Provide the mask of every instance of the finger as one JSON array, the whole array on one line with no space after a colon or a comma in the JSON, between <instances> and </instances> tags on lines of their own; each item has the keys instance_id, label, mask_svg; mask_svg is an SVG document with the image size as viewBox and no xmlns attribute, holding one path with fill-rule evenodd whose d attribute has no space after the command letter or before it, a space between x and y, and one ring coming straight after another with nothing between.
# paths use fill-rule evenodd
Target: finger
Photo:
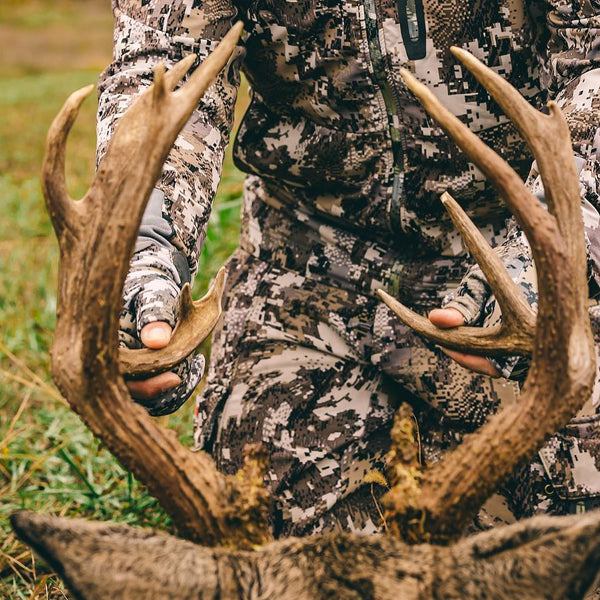
<instances>
[{"instance_id":1,"label":"finger","mask_svg":"<svg viewBox=\"0 0 600 600\"><path fill-rule=\"evenodd\" d=\"M141 400L149 400L157 397L180 384L182 380L178 375L172 372L165 372L150 378L142 380L128 380L126 383L132 397Z\"/></svg>"},{"instance_id":2,"label":"finger","mask_svg":"<svg viewBox=\"0 0 600 600\"><path fill-rule=\"evenodd\" d=\"M500 372L484 357L461 353L461 352L451 350L438 346L438 349L451 358L461 366L475 372L490 376L496 378L500 377Z\"/></svg>"},{"instance_id":3,"label":"finger","mask_svg":"<svg viewBox=\"0 0 600 600\"><path fill-rule=\"evenodd\" d=\"M147 324L142 329L140 333L140 338L143 344L148 348L157 349L167 346L171 338L172 333L172 329L170 325L163 321L156 321Z\"/></svg>"},{"instance_id":4,"label":"finger","mask_svg":"<svg viewBox=\"0 0 600 600\"><path fill-rule=\"evenodd\" d=\"M428 316L430 322L440 328L451 328L464 325L464 317L459 311L453 308L448 308L444 309L433 309Z\"/></svg>"},{"instance_id":5,"label":"finger","mask_svg":"<svg viewBox=\"0 0 600 600\"><path fill-rule=\"evenodd\" d=\"M180 408L188 399L192 394L201 379L204 372L205 364L205 358L201 355L195 355L178 364L175 368L182 382L180 385L159 397L148 400L135 399L147 408L151 416L160 416L172 413Z\"/></svg>"}]
</instances>

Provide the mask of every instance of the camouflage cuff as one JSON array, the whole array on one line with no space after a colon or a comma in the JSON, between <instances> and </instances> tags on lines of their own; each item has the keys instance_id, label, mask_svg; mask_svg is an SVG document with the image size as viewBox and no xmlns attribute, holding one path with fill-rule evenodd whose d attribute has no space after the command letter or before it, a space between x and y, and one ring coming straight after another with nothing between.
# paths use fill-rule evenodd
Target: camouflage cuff
<instances>
[{"instance_id":1,"label":"camouflage cuff","mask_svg":"<svg viewBox=\"0 0 600 600\"><path fill-rule=\"evenodd\" d=\"M481 308L469 295L464 295L452 299L448 298L443 304L443 308L451 308L456 310L463 316L465 325L470 325L478 319L481 313Z\"/></svg>"},{"instance_id":2,"label":"camouflage cuff","mask_svg":"<svg viewBox=\"0 0 600 600\"><path fill-rule=\"evenodd\" d=\"M174 329L177 319L177 315L179 296L179 289L172 281L163 275L157 274L154 278L144 283L136 296L134 304L134 310L136 318L136 330L139 337L143 327L151 322L162 321L166 322Z\"/></svg>"},{"instance_id":3,"label":"camouflage cuff","mask_svg":"<svg viewBox=\"0 0 600 600\"><path fill-rule=\"evenodd\" d=\"M173 262L172 251L154 244L135 253L131 261L130 270L125 282L123 297L124 301L124 313L121 320L121 328L132 335L139 336L140 331L146 324L156 321L164 321L174 327L176 323L179 293L181 282L180 276Z\"/></svg>"},{"instance_id":4,"label":"camouflage cuff","mask_svg":"<svg viewBox=\"0 0 600 600\"><path fill-rule=\"evenodd\" d=\"M163 263L163 270L166 264L166 271L170 276L174 268L179 277L179 288L183 284L191 282L191 270L186 255L174 245L175 234L171 220L171 216L162 210L168 203L164 193L158 189L154 189L150 197L143 216L135 248L136 256L147 256L142 251L147 251L156 257L158 247L162 251L166 250L170 254L164 254Z\"/></svg>"},{"instance_id":5,"label":"camouflage cuff","mask_svg":"<svg viewBox=\"0 0 600 600\"><path fill-rule=\"evenodd\" d=\"M490 287L477 264L471 267L454 293L446 297L442 304L442 308L453 308L462 314L465 320L465 325L477 325L481 322L485 305L491 294Z\"/></svg>"},{"instance_id":6,"label":"camouflage cuff","mask_svg":"<svg viewBox=\"0 0 600 600\"><path fill-rule=\"evenodd\" d=\"M519 356L509 356L502 358L488 358L489 362L497 369L503 378L518 381L524 381L528 371L531 362L529 357Z\"/></svg>"}]
</instances>

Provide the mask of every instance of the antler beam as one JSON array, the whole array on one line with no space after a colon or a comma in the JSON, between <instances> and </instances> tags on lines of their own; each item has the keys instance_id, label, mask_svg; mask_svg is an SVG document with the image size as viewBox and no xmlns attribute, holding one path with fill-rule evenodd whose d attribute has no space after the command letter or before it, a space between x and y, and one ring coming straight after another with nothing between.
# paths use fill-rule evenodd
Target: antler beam
<instances>
[{"instance_id":1,"label":"antler beam","mask_svg":"<svg viewBox=\"0 0 600 600\"><path fill-rule=\"evenodd\" d=\"M512 86L465 51L453 47L454 53L490 93L520 130L532 149L543 179L549 211L529 192L515 172L453 115L443 108L430 91L407 72L402 72L406 83L434 118L496 186L530 242L537 270L539 291L538 313L532 352L532 363L518 404L507 408L492 418L476 433L466 437L460 447L424 473L420 495L416 503L408 509L401 488L393 488L385 499L389 518L395 525L396 532L413 531L406 537L443 541L461 532L484 501L516 467L531 458L549 436L566 425L586 401L592 391L595 374L594 348L587 310L586 252L579 196L579 187L568 126L556 103L549 103L549 116L532 108ZM398 316L436 342L465 350L492 351L499 338L505 340L504 351L519 352L521 345L509 343L509 334L522 335L522 317L526 320L525 331L533 326L522 301L498 263L491 259L458 206L446 199L446 205L474 255L480 263L502 308L504 329L481 334L477 346L468 332L463 336L459 328L450 338L445 331L432 335L402 307ZM407 524L407 512L418 517Z\"/></svg>"},{"instance_id":2,"label":"antler beam","mask_svg":"<svg viewBox=\"0 0 600 600\"><path fill-rule=\"evenodd\" d=\"M162 430L143 409L132 402L120 372L139 375L167 369L195 348L209 333L219 316L224 273L220 272L208 296L194 305L188 291L184 293L182 317L169 347L160 352L118 350L118 322L122 301L122 289L144 208L174 141L204 92L231 57L243 28L239 22L180 89L173 91L195 61L195 56L188 56L166 73L161 65L156 68L153 86L139 97L121 119L88 193L77 203L68 196L64 178L65 147L68 132L85 97L93 90L90 86L72 94L53 123L48 136L43 171L43 185L48 209L58 238L60 259L57 321L51 363L53 379L72 407L124 466L144 483L174 520L184 537L206 544L252 545L267 540L266 515L267 493L255 486L263 460L255 456L237 479L219 474L209 456L184 449L172 432Z\"/></svg>"}]
</instances>

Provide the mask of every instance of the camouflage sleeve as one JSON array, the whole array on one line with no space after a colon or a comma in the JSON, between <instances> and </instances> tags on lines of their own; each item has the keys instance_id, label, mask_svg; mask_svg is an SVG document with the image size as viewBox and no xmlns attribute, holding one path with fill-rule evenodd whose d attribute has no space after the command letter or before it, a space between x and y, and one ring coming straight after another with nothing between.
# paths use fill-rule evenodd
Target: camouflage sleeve
<instances>
[{"instance_id":1,"label":"camouflage sleeve","mask_svg":"<svg viewBox=\"0 0 600 600\"><path fill-rule=\"evenodd\" d=\"M139 332L146 323L160 320L175 325L179 291L184 282L193 280L198 267L198 258L204 240L212 203L219 182L224 153L232 125L234 107L239 81L239 63L244 51L240 48L215 82L208 90L176 141L168 157L145 212L124 289L124 308L121 320L121 342L131 347L139 347ZM168 68L192 52L198 55L196 66L210 53L236 20L236 12L231 3L224 0L189 1L185 0L113 0L114 28L113 61L100 77L97 128L97 162L104 155L117 122L138 94L152 84L154 66L161 62ZM200 357L181 364L178 369L183 381L181 388L149 410L155 414L171 411L177 402L190 394L201 373Z\"/></svg>"},{"instance_id":2,"label":"camouflage sleeve","mask_svg":"<svg viewBox=\"0 0 600 600\"><path fill-rule=\"evenodd\" d=\"M565 115L570 127L574 150L578 163L584 224L589 244L590 270L596 283L600 283L600 206L599 191L600 168L598 154L600 143L600 47L598 43L600 32L600 4L595 0L570 1L564 0L547 0L550 9L547 15L548 40L540 59L542 89L548 89L551 97L555 99ZM538 189L542 189L535 163L529 178L530 185Z\"/></svg>"},{"instance_id":3,"label":"camouflage sleeve","mask_svg":"<svg viewBox=\"0 0 600 600\"><path fill-rule=\"evenodd\" d=\"M541 85L560 106L569 124L579 173L582 209L588 248L588 265L591 279L600 285L600 215L598 150L600 143L600 52L598 44L600 33L600 6L592 0L577 2L562 0L550 0L543 3L548 8L540 16L547 26L539 48ZM456 308L464 317L467 324L487 325L495 304L490 297L490 290L479 268L475 265L467 274L452 298L447 299L444 306ZM520 286L531 304L538 302L534 279L526 274L534 270L530 250L523 233L514 227L506 240L497 250L510 273ZM527 180L528 187L543 201L545 193L535 161Z\"/></svg>"},{"instance_id":4,"label":"camouflage sleeve","mask_svg":"<svg viewBox=\"0 0 600 600\"><path fill-rule=\"evenodd\" d=\"M173 269L179 272L182 280L193 278L197 270L199 252L203 244L212 201L219 181L224 152L232 125L235 100L239 83L239 65L240 51L207 92L177 140L158 181L155 202L149 203L136 249L135 263L139 253L153 254L156 248L161 248L172 254L172 269L163 270L165 277L171 277ZM153 69L160 61L168 68L188 54L197 53L199 62L210 53L235 21L236 13L231 3L220 0L193 3L183 0L153 0L143 3L136 0L113 0L114 24L114 60L101 76L99 84L100 95L97 128L99 161L105 152L116 123L137 95L152 83ZM168 310L159 316L170 322L171 316ZM163 261L158 258L155 267L159 269Z\"/></svg>"}]
</instances>

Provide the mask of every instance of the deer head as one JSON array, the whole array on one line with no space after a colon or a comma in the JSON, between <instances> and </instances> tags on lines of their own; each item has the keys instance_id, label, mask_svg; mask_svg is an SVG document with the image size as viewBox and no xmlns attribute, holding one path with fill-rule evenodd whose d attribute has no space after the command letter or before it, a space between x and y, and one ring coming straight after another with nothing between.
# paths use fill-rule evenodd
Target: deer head
<instances>
[{"instance_id":1,"label":"deer head","mask_svg":"<svg viewBox=\"0 0 600 600\"><path fill-rule=\"evenodd\" d=\"M537 265L540 290L538 324L505 272L456 203L446 196L444 203L492 285L504 313L504 326L491 332L465 328L456 332L441 332L382 292L382 296L403 321L442 345L482 352L531 352L532 364L520 403L494 417L447 458L417 477L420 485L410 497L399 481L386 496L387 517L392 535L367 537L333 534L268 543L266 520L267 496L260 486L265 458L254 454L237 478L220 475L207 455L190 453L157 426L142 409L131 402L121 375L163 371L190 351L211 328L220 311L220 278L199 311L186 295L184 315L171 344L162 352L118 352L117 331L122 287L143 209L168 151L205 88L227 61L242 29L237 25L180 89L173 91L194 60L186 58L166 74L158 66L153 86L140 97L121 120L85 199L75 203L67 196L63 172L66 135L89 88L72 95L50 129L44 168L44 190L61 251L58 316L52 358L53 378L73 408L122 463L157 497L185 537L202 545L131 528L17 513L12 520L16 532L62 574L79 600L186 598L316 598L431 599L435 598L526 599L582 598L597 576L600 553L600 514L560 518L542 517L459 541L453 541L472 515L514 467L532 456L548 436L566 424L590 395L594 377L594 355L586 304L585 250L578 187L568 128L558 108L551 103L549 117L536 112L506 83L465 52L453 50L513 119L533 149L547 189L549 212L529 193L513 170L441 106L429 91L405 73L407 83L434 117L496 185L529 238Z\"/></svg>"},{"instance_id":2,"label":"deer head","mask_svg":"<svg viewBox=\"0 0 600 600\"><path fill-rule=\"evenodd\" d=\"M330 534L270 543L255 551L234 551L204 547L163 534L124 526L49 517L23 512L11 516L14 530L62 576L77 600L214 600L278 599L321 600L338 597L347 600L513 600L561 600L582 598L593 585L599 570L600 546L600 513L566 517L537 517L500 530L493 530L460 541L448 547L425 544L410 546L390 535L356 536L348 534Z\"/></svg>"}]
</instances>

